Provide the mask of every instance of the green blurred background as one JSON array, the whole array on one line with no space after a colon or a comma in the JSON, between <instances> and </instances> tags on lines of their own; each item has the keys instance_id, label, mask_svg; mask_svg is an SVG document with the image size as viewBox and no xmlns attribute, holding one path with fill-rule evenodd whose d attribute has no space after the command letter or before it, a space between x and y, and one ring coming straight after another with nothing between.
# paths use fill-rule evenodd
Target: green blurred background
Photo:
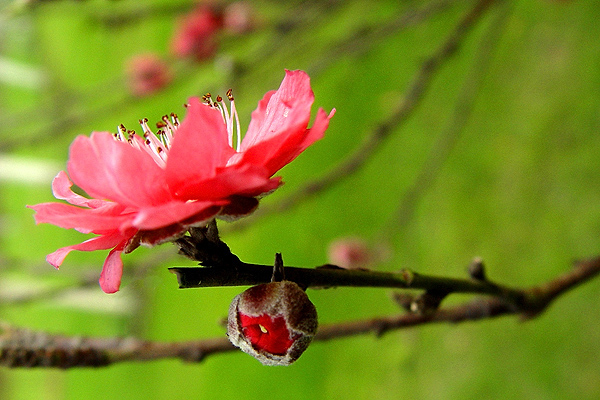
<instances>
[{"instance_id":1,"label":"green blurred background","mask_svg":"<svg viewBox=\"0 0 600 400\"><path fill-rule=\"evenodd\" d=\"M189 96L224 92L232 86L244 127L262 94L278 87L285 69L305 69L311 76L317 107L338 109L325 138L280 172L287 185L263 200L263 205L275 204L311 180L322 176L352 153L391 114L427 58L445 41L474 1L253 1L254 31L239 35L221 33L216 56L202 62L174 60L167 49L179 17L194 7L190 1L15 1L0 2L0 319L10 324L52 333L91 336L134 336L150 340L178 341L225 335L221 324L231 300L242 288L179 289L167 266L194 264L178 256L172 245L140 249L124 257L127 272L120 293L106 296L95 283L106 252L70 254L59 273L43 261L45 255L59 247L80 242L84 235L47 225L35 226L28 204L51 201L50 180L65 164L73 137L96 130L115 130L120 122L133 129L142 116L154 121L170 111L184 115L182 104ZM265 215L244 229L222 222L223 238L240 258L248 262L271 263L275 252L282 252L288 265L313 266L326 263L328 243L340 237L359 236L389 253L375 268L392 271L406 266L423 273L462 277L472 258L482 256L493 279L519 287L541 283L569 269L575 259L600 254L600 4L595 0L499 0L477 22L458 50L434 75L421 103L356 173L289 211ZM368 335L313 344L291 367L266 367L239 351L211 357L196 365L174 360L123 364L97 369L52 370L0 369L0 399L186 399L190 398L397 399L600 399L600 280L594 280L564 295L542 316L525 324L512 317L455 325L428 326L392 332L380 338ZM344 289L308 291L323 324L398 313L386 289ZM123 67L132 55L155 51L173 67L174 81L164 90L142 99L129 95ZM449 305L468 297L453 296Z\"/></svg>"}]
</instances>

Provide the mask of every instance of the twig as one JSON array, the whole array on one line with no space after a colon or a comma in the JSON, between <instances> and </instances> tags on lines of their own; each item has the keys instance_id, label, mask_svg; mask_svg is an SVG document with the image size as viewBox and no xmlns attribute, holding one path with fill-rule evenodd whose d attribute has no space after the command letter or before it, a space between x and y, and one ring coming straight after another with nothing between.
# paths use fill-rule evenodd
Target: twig
<instances>
[{"instance_id":1,"label":"twig","mask_svg":"<svg viewBox=\"0 0 600 400\"><path fill-rule=\"evenodd\" d=\"M170 358L177 358L189 362L200 362L210 355L228 352L235 349L225 336L194 341L168 343L147 341L131 338L120 339L68 337L21 329L17 329L4 325L0 337L0 365L12 367L53 367L57 368L98 367L126 361L146 361ZM591 279L600 273L600 256L577 264L573 270L544 284L523 290L525 301L520 308L498 298L478 298L458 306L439 309L431 314L403 314L386 317L354 321L320 326L314 341L324 341L373 332L378 336L393 330L428 324L445 322L456 323L492 318L504 315L517 314L527 319L537 316L562 294Z\"/></svg>"},{"instance_id":2,"label":"twig","mask_svg":"<svg viewBox=\"0 0 600 400\"><path fill-rule=\"evenodd\" d=\"M365 270L345 269L333 266L327 266L318 268L304 268L288 267L284 268L286 279L306 288L357 287L376 287L432 290L450 293L476 293L500 296L514 303L521 303L522 291L485 281L451 278L423 275L406 269L396 273ZM271 281L273 266L266 265L250 264L241 262L231 268L207 267L168 268L177 275L179 288L193 288L227 286L246 286L266 283Z\"/></svg>"},{"instance_id":3,"label":"twig","mask_svg":"<svg viewBox=\"0 0 600 400\"><path fill-rule=\"evenodd\" d=\"M360 169L376 151L387 137L391 135L397 127L409 118L415 108L419 105L434 77L446 61L450 59L457 51L469 32L496 0L479 0L471 10L465 15L442 45L424 62L411 83L404 97L395 107L390 117L374 129L358 149L328 173L319 179L310 182L276 203L269 206L265 205L257 210L253 215L228 227L227 232L243 230L254 223L256 219L268 214L284 212L293 208L305 200L322 192L332 187Z\"/></svg>"},{"instance_id":4,"label":"twig","mask_svg":"<svg viewBox=\"0 0 600 400\"><path fill-rule=\"evenodd\" d=\"M322 57L315 61L307 70L310 76L314 78L340 58L355 55L359 56L391 35L407 28L418 24L425 21L430 17L447 9L452 5L458 2L455 0L438 0L427 4L412 8L397 17L383 23L379 22L373 25L360 27L348 37L332 46L327 52L327 57Z\"/></svg>"},{"instance_id":5,"label":"twig","mask_svg":"<svg viewBox=\"0 0 600 400\"><path fill-rule=\"evenodd\" d=\"M424 275L405 269L399 272L382 272L365 269L346 269L330 264L315 268L284 267L281 255L278 255L279 267L286 280L292 281L304 288L324 288L345 286L352 287L373 287L423 289L429 297L440 298L436 306L442 298L451 293L476 293L497 296L519 307L523 300L523 291L494 283L471 275L471 279L461 279ZM270 265L250 264L241 261L219 237L216 221L214 219L207 227L190 229L190 235L175 240L181 254L199 262L204 267L183 267L168 268L176 275L180 288L194 288L224 286L246 286L272 282L274 266ZM480 263L481 274L477 275L484 277L483 264Z\"/></svg>"},{"instance_id":6,"label":"twig","mask_svg":"<svg viewBox=\"0 0 600 400\"><path fill-rule=\"evenodd\" d=\"M495 48L504 30L507 19L510 14L510 4L506 2L497 14L482 38L470 69L465 79L455 105L450 124L440 134L414 180L402 196L396 213L379 235L381 237L390 237L391 232L402 231L413 215L418 202L433 184L439 172L457 143L470 117L480 88L486 72L493 57Z\"/></svg>"}]
</instances>

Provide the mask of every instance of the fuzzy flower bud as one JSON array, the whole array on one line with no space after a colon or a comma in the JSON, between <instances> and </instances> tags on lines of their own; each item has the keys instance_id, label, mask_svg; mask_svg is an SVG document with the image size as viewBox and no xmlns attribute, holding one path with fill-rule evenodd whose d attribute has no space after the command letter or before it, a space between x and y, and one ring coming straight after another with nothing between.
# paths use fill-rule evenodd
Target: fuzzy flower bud
<instances>
[{"instance_id":1,"label":"fuzzy flower bud","mask_svg":"<svg viewBox=\"0 0 600 400\"><path fill-rule=\"evenodd\" d=\"M257 285L248 289L234 298L229 309L228 324L228 336L231 342L245 352L253 356L265 365L290 365L306 350L317 330L317 313L315 308L304 291L294 282L284 281Z\"/></svg>"}]
</instances>

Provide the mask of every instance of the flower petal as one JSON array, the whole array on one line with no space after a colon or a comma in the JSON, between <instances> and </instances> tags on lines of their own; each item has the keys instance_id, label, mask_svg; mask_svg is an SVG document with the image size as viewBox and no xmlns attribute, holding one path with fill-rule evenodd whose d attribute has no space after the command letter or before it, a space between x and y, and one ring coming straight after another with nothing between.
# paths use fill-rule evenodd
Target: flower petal
<instances>
[{"instance_id":1,"label":"flower petal","mask_svg":"<svg viewBox=\"0 0 600 400\"><path fill-rule=\"evenodd\" d=\"M323 109L319 109L314 125L309 129L296 127L292 127L289 131L283 132L278 136L259 143L246 151L242 156L240 164L249 163L263 165L271 176L298 156L309 146L317 140L321 139L329 123L329 119L335 114L335 109L328 115Z\"/></svg>"},{"instance_id":2,"label":"flower petal","mask_svg":"<svg viewBox=\"0 0 600 400\"><path fill-rule=\"evenodd\" d=\"M218 202L210 201L200 201L188 202L174 201L162 205L149 208L144 208L139 211L133 221L133 226L141 230L151 230L161 228L186 219L196 216L199 223L202 220L208 220L217 215L223 205L228 203L225 201Z\"/></svg>"},{"instance_id":3,"label":"flower petal","mask_svg":"<svg viewBox=\"0 0 600 400\"><path fill-rule=\"evenodd\" d=\"M73 185L68 176L64 171L60 171L52 182L52 188L55 198L62 200L65 200L71 204L78 206L82 206L92 208L102 207L108 203L106 201L97 199L89 199L73 192L71 188Z\"/></svg>"},{"instance_id":4,"label":"flower petal","mask_svg":"<svg viewBox=\"0 0 600 400\"><path fill-rule=\"evenodd\" d=\"M242 146L240 150L244 149L251 146L251 142L255 140L251 136L257 135L264 123L264 121L267 115L267 108L271 97L277 93L276 89L267 92L259 102L256 109L252 112L251 116L251 120L246 134L245 133L244 140L246 137L245 144L242 140Z\"/></svg>"},{"instance_id":5,"label":"flower petal","mask_svg":"<svg viewBox=\"0 0 600 400\"><path fill-rule=\"evenodd\" d=\"M50 203L43 203L28 207L36 211L35 219L37 223L50 223L66 229L75 229L83 233L96 232L102 230L118 230L128 221L133 220L133 215L129 214L123 214L124 207L118 204L113 203L101 208L92 209L82 208L60 203L48 202Z\"/></svg>"},{"instance_id":6,"label":"flower petal","mask_svg":"<svg viewBox=\"0 0 600 400\"><path fill-rule=\"evenodd\" d=\"M170 198L164 182L164 172L152 158L149 154L133 147L127 143L115 140L110 132L95 132L89 137L81 136L77 137L71 146L68 164L68 171L73 182L82 188L90 196L99 199L108 199L129 206L142 206L159 204Z\"/></svg>"},{"instance_id":7,"label":"flower petal","mask_svg":"<svg viewBox=\"0 0 600 400\"><path fill-rule=\"evenodd\" d=\"M74 245L65 247L58 249L46 257L46 261L58 269L63 262L66 256L73 250L86 251L102 250L114 247L122 242L127 242L132 237L135 232L130 232L124 235L119 232L114 232L89 239L81 243Z\"/></svg>"},{"instance_id":8,"label":"flower petal","mask_svg":"<svg viewBox=\"0 0 600 400\"><path fill-rule=\"evenodd\" d=\"M103 268L99 280L100 287L105 293L109 294L117 292L120 286L123 270L123 263L120 256L126 244L127 243L123 242L110 251L103 265Z\"/></svg>"},{"instance_id":9,"label":"flower petal","mask_svg":"<svg viewBox=\"0 0 600 400\"><path fill-rule=\"evenodd\" d=\"M315 98L310 86L310 79L304 71L286 71L286 75L276 93L267 93L252 115L252 120L248 130L241 144L241 151L243 152L260 143L270 139L290 130L306 128L310 119L310 111Z\"/></svg>"},{"instance_id":10,"label":"flower petal","mask_svg":"<svg viewBox=\"0 0 600 400\"><path fill-rule=\"evenodd\" d=\"M166 175L167 183L173 191L177 191L181 186L192 185L215 176L218 167L225 166L228 160L235 152L229 145L228 135L225 123L219 111L204 104L197 98L190 98L188 112L178 129L169 152L166 168ZM191 200L196 199L190 197L185 200Z\"/></svg>"},{"instance_id":11,"label":"flower petal","mask_svg":"<svg viewBox=\"0 0 600 400\"><path fill-rule=\"evenodd\" d=\"M263 167L249 164L237 164L224 168L220 169L215 177L201 181L189 183L181 186L174 194L177 198L184 199L214 200L227 198L233 195L242 195L255 196L275 189L279 186L280 182L276 182L271 179Z\"/></svg>"}]
</instances>

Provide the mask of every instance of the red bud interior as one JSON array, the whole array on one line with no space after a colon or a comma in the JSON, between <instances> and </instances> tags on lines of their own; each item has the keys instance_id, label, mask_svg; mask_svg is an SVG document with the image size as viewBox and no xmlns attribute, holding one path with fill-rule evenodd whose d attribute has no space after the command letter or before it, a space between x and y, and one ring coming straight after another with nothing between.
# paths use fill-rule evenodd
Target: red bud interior
<instances>
[{"instance_id":1,"label":"red bud interior","mask_svg":"<svg viewBox=\"0 0 600 400\"><path fill-rule=\"evenodd\" d=\"M285 355L298 336L292 337L291 336L283 316L272 317L266 314L258 316L251 316L240 313L239 318L243 333L256 350L262 350L275 355Z\"/></svg>"}]
</instances>

